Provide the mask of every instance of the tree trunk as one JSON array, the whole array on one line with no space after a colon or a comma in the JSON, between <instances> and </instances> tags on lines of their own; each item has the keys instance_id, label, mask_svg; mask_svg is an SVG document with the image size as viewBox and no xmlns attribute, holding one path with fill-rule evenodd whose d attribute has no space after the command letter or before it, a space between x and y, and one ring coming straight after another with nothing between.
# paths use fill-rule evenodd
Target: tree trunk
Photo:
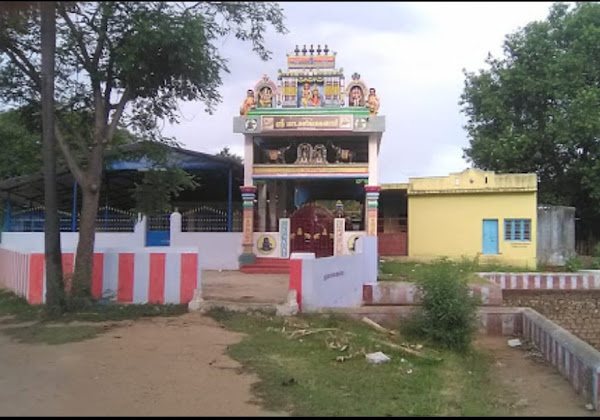
<instances>
[{"instance_id":1,"label":"tree trunk","mask_svg":"<svg viewBox=\"0 0 600 420\"><path fill-rule=\"evenodd\" d=\"M71 301L74 306L72 309L78 309L91 303L91 284L93 264L93 256L95 237L95 227L99 201L99 189L90 187L87 185L82 187L82 197L81 220L79 230L79 236L71 294Z\"/></svg>"},{"instance_id":2,"label":"tree trunk","mask_svg":"<svg viewBox=\"0 0 600 420\"><path fill-rule=\"evenodd\" d=\"M61 246L60 241L60 225L58 211L56 176L56 145L54 133L54 76L56 35L55 2L40 2L41 24L41 89L43 157L44 186L45 222L44 234L45 240L46 296L47 310L50 314L55 315L62 313L65 307L65 294L63 278Z\"/></svg>"}]
</instances>

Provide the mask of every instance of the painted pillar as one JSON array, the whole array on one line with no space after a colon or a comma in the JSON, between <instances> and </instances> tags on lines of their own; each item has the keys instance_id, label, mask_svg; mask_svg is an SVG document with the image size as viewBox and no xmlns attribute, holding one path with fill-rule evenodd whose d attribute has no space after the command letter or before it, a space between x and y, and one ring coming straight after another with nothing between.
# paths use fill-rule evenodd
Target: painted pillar
<instances>
[{"instance_id":1,"label":"painted pillar","mask_svg":"<svg viewBox=\"0 0 600 420\"><path fill-rule=\"evenodd\" d=\"M253 177L252 179L253 171L253 160L254 162L253 153L253 137L250 135L245 135L244 138L244 186L253 186Z\"/></svg>"},{"instance_id":2,"label":"painted pillar","mask_svg":"<svg viewBox=\"0 0 600 420\"><path fill-rule=\"evenodd\" d=\"M290 215L287 209L287 200L288 194L287 196L288 180L281 180L279 183L279 187L278 192L279 190L278 209L278 217L289 217Z\"/></svg>"},{"instance_id":3,"label":"painted pillar","mask_svg":"<svg viewBox=\"0 0 600 420\"><path fill-rule=\"evenodd\" d=\"M243 254L240 256L239 261L241 266L248 264L251 264L255 261L256 257L253 253L253 224L254 202L256 195L257 188L253 186L242 186L240 188L243 201L243 231L242 240Z\"/></svg>"},{"instance_id":4,"label":"painted pillar","mask_svg":"<svg viewBox=\"0 0 600 420\"><path fill-rule=\"evenodd\" d=\"M368 160L369 172L368 185L378 185L378 152L379 148L378 145L379 143L377 134L370 134L368 141Z\"/></svg>"},{"instance_id":5,"label":"painted pillar","mask_svg":"<svg viewBox=\"0 0 600 420\"><path fill-rule=\"evenodd\" d=\"M343 241L345 229L345 218L334 218L334 255L339 256L344 254L344 241Z\"/></svg>"},{"instance_id":6,"label":"painted pillar","mask_svg":"<svg viewBox=\"0 0 600 420\"><path fill-rule=\"evenodd\" d=\"M258 204L257 208L258 212L258 232L266 232L266 226L267 204L267 183L263 181L258 183Z\"/></svg>"},{"instance_id":7,"label":"painted pillar","mask_svg":"<svg viewBox=\"0 0 600 420\"><path fill-rule=\"evenodd\" d=\"M368 236L377 236L378 205L378 200L380 192L381 186L367 185L369 186L365 186L366 196L366 206L367 225L366 230Z\"/></svg>"},{"instance_id":8,"label":"painted pillar","mask_svg":"<svg viewBox=\"0 0 600 420\"><path fill-rule=\"evenodd\" d=\"M279 221L280 246L280 253L279 258L289 258L290 252L289 254L290 244L290 232L291 222L289 218L280 218Z\"/></svg>"},{"instance_id":9,"label":"painted pillar","mask_svg":"<svg viewBox=\"0 0 600 420\"><path fill-rule=\"evenodd\" d=\"M274 180L270 180L272 181L267 181L268 199L269 227L269 232L276 232L278 227L277 220L277 213L278 191L278 182Z\"/></svg>"},{"instance_id":10,"label":"painted pillar","mask_svg":"<svg viewBox=\"0 0 600 420\"><path fill-rule=\"evenodd\" d=\"M169 237L171 246L175 246L179 243L176 237L180 236L182 228L182 215L176 209L170 216L170 224Z\"/></svg>"}]
</instances>

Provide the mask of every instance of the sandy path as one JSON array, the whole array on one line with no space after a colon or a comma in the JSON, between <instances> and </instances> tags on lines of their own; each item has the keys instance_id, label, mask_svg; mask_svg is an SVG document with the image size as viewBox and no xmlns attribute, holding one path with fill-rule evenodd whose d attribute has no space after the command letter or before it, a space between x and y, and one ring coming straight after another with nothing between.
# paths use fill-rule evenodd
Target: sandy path
<instances>
[{"instance_id":1,"label":"sandy path","mask_svg":"<svg viewBox=\"0 0 600 420\"><path fill-rule=\"evenodd\" d=\"M256 377L238 372L239 364L223 354L227 346L240 340L242 335L224 330L214 321L197 313L191 313L175 318L158 318L141 320L113 329L91 340L61 345L23 344L14 341L0 333L0 412L2 416L261 416L276 415L265 411L253 403L250 388Z\"/></svg>"},{"instance_id":2,"label":"sandy path","mask_svg":"<svg viewBox=\"0 0 600 420\"><path fill-rule=\"evenodd\" d=\"M583 396L577 394L566 378L561 375L556 368L542 358L534 357L527 351L521 348L512 348L508 346L507 341L510 337L479 336L473 345L493 355L494 361L492 368L492 376L507 392L500 397L506 404L514 407L510 410L513 415L526 417L547 416L598 416L598 413L588 411L585 407L588 402Z\"/></svg>"}]
</instances>

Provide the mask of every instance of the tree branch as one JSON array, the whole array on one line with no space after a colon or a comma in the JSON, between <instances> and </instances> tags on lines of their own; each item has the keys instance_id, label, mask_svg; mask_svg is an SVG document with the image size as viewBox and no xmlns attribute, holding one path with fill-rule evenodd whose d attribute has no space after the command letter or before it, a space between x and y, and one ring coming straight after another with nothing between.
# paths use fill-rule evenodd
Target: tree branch
<instances>
[{"instance_id":1,"label":"tree branch","mask_svg":"<svg viewBox=\"0 0 600 420\"><path fill-rule=\"evenodd\" d=\"M104 44L107 38L108 22L109 14L108 12L104 12L100 26L100 30L96 47L94 54L92 58L92 67L95 68L97 67L102 51L104 47ZM103 4L100 4L97 10L101 8Z\"/></svg>"},{"instance_id":2,"label":"tree branch","mask_svg":"<svg viewBox=\"0 0 600 420\"><path fill-rule=\"evenodd\" d=\"M80 167L77 163L73 156L67 143L58 125L58 120L55 125L55 130L54 130L57 141L65 159L76 181L81 185L85 185L85 179L84 174Z\"/></svg>"},{"instance_id":3,"label":"tree branch","mask_svg":"<svg viewBox=\"0 0 600 420\"><path fill-rule=\"evenodd\" d=\"M104 141L107 142L112 139L116 130L119 121L123 113L126 104L129 99L129 88L126 88L123 94L121 99L117 105L117 107L112 119L109 125L107 135Z\"/></svg>"},{"instance_id":4,"label":"tree branch","mask_svg":"<svg viewBox=\"0 0 600 420\"><path fill-rule=\"evenodd\" d=\"M24 55L21 51L9 45L4 48L5 53L9 56L12 62L22 71L36 84L37 90L41 92L41 79L39 74L29 60Z\"/></svg>"},{"instance_id":5,"label":"tree branch","mask_svg":"<svg viewBox=\"0 0 600 420\"><path fill-rule=\"evenodd\" d=\"M74 24L70 18L64 6L59 5L59 12L61 16L65 19L65 21L69 27L76 39L81 52L82 63L87 70L92 77L91 65L91 61L84 42L83 37L80 31L76 28Z\"/></svg>"}]
</instances>

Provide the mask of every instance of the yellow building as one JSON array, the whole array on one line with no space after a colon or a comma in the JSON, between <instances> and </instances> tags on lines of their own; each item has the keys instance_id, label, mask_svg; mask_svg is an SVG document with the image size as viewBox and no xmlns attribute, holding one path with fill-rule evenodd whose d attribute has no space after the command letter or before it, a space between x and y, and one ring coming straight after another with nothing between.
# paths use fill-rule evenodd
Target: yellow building
<instances>
[{"instance_id":1,"label":"yellow building","mask_svg":"<svg viewBox=\"0 0 600 420\"><path fill-rule=\"evenodd\" d=\"M536 268L537 198L537 174L499 174L473 169L468 169L462 172L439 177L410 178L404 190L407 198L407 254L410 260L429 260L445 256L454 259L478 257L481 263L492 262ZM401 190L403 186L382 185L382 203L386 191Z\"/></svg>"}]
</instances>

